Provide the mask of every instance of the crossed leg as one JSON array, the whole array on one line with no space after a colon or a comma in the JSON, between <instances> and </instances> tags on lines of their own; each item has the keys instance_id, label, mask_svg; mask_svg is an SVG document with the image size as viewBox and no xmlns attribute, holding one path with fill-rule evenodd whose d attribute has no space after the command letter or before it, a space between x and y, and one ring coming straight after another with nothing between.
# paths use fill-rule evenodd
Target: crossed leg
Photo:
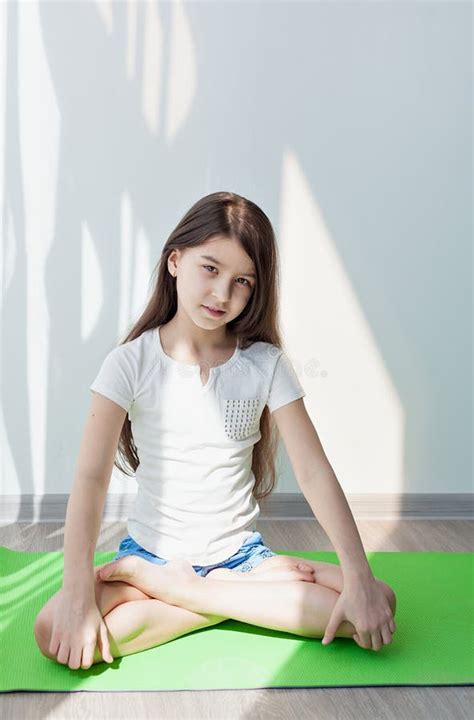
<instances>
[{"instance_id":1,"label":"crossed leg","mask_svg":"<svg viewBox=\"0 0 474 720\"><path fill-rule=\"evenodd\" d=\"M125 656L161 644L197 629L221 622L227 618L214 615L194 612L190 610L172 605L150 596L134 586L122 581L103 582L96 577L95 584L95 600L107 627L111 653L114 658ZM54 612L61 590L47 601L36 618L34 628L35 639L42 654L50 659L58 662L57 657L50 652L50 645ZM96 646L92 664L104 662L100 651ZM69 665L67 657L61 664ZM103 566L96 566L96 571Z\"/></svg>"},{"instance_id":2,"label":"crossed leg","mask_svg":"<svg viewBox=\"0 0 474 720\"><path fill-rule=\"evenodd\" d=\"M335 591L314 582L278 581L270 574L250 576L256 571L239 576L244 582L230 582L212 578L211 573L206 577L197 577L190 563L183 560L171 560L160 567L139 557L128 556L110 564L101 573L101 578L107 581L123 579L147 593L168 603L199 613L211 613L263 627L292 633L306 637L321 637L340 594ZM337 631L336 636L351 638L355 631L353 624L343 620ZM289 562L294 563L295 559L290 557Z\"/></svg>"},{"instance_id":3,"label":"crossed leg","mask_svg":"<svg viewBox=\"0 0 474 720\"><path fill-rule=\"evenodd\" d=\"M114 658L128 655L161 644L198 629L222 622L227 617L203 613L198 613L175 605L171 605L147 594L128 582L119 580L103 582L98 577L99 569L108 563L95 567L95 600L107 627L111 653ZM35 638L41 653L55 662L58 658L50 652L50 645L54 612L61 590L59 590L42 608L36 619L34 628ZM259 579L264 580L261 564L248 573L235 573L229 570L220 568L211 572L227 579L238 581L246 581L259 572ZM294 558L273 568L266 567L268 580L281 579L291 579L290 573L295 567ZM103 661L99 648L95 648L93 664ZM309 578L309 573L300 573L299 579ZM145 605L140 603L145 600L149 600Z\"/></svg>"},{"instance_id":4,"label":"crossed leg","mask_svg":"<svg viewBox=\"0 0 474 720\"><path fill-rule=\"evenodd\" d=\"M241 595L241 601L232 617L244 621L310 637L321 636L338 596L338 589L321 583L322 579L342 589L342 577L339 567L328 563L319 563L289 556L274 556L265 560L249 573L236 573L223 569L216 569L213 574L229 573L227 579L249 581L249 589L257 603L254 614L254 602L249 603L248 598ZM113 657L129 655L167 642L190 632L222 622L227 616L203 612L167 603L144 592L130 582L108 580L104 582L96 577L96 602L107 626L110 646ZM305 611L310 613L311 628L306 631L296 627L288 618L294 611L295 602L301 603L301 595L295 594L295 586L302 586L299 581L276 583L277 574L286 568L294 569L296 561L313 567L321 581L304 584L312 590L305 602ZM35 636L41 652L52 660L58 660L49 651L53 614L58 592L44 607L37 617L35 625ZM270 606L274 597L279 597L281 610L277 611L273 620L268 624L266 616L262 615L261 608ZM337 636L350 638L355 630L350 622L343 622L338 630ZM103 662L100 652L96 647L92 664ZM267 582L255 582L259 574L259 581L267 580L273 586L265 593ZM137 557L143 568L148 563ZM62 664L68 664L67 658Z\"/></svg>"},{"instance_id":5,"label":"crossed leg","mask_svg":"<svg viewBox=\"0 0 474 720\"><path fill-rule=\"evenodd\" d=\"M304 571L300 579L304 579L303 574L309 579L309 573L312 573L313 581L320 585L341 593L344 586L344 579L340 566L335 564L322 561L316 561L289 555L276 555L265 559L248 573L243 573L221 568L216 569L208 573L208 577L212 576L230 580L239 579L241 575L246 579L255 579L255 575L264 576L266 580L280 579L282 571L294 571L302 566L308 568L308 574ZM396 602L395 593L389 585L383 581L375 578L384 590L393 608L395 614ZM251 573L253 578L246 578Z\"/></svg>"}]
</instances>

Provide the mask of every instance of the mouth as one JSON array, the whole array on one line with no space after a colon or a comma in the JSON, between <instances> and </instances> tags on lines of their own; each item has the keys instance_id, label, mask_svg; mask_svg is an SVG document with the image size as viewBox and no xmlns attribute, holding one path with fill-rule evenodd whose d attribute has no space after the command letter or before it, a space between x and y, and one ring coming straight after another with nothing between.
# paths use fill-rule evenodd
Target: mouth
<instances>
[{"instance_id":1,"label":"mouth","mask_svg":"<svg viewBox=\"0 0 474 720\"><path fill-rule=\"evenodd\" d=\"M202 307L207 310L207 312L213 316L214 317L219 317L226 313L224 312L226 311L217 309L207 306L203 305Z\"/></svg>"}]
</instances>

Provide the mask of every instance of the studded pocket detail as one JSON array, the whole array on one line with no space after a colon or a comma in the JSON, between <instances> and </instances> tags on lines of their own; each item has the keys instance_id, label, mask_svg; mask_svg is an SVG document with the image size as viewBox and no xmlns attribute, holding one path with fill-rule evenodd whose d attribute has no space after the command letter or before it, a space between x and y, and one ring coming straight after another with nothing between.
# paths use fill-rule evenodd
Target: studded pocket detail
<instances>
[{"instance_id":1,"label":"studded pocket detail","mask_svg":"<svg viewBox=\"0 0 474 720\"><path fill-rule=\"evenodd\" d=\"M244 439L251 435L258 430L259 420L259 412L260 398L252 398L248 399L229 399L225 400L225 433L230 439L237 440Z\"/></svg>"}]
</instances>

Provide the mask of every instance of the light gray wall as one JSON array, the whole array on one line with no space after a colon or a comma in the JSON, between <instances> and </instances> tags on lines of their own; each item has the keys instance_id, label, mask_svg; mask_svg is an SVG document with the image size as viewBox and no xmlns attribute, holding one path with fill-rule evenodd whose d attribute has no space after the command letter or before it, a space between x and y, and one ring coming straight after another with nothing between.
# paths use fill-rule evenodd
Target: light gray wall
<instances>
[{"instance_id":1,"label":"light gray wall","mask_svg":"<svg viewBox=\"0 0 474 720\"><path fill-rule=\"evenodd\" d=\"M422 2L256 2L111 5L84 3L1 4L1 79L2 317L2 494L69 493L93 380L103 358L142 309L148 295L150 276L165 240L184 212L203 194L230 188L257 202L273 221L284 260L282 313L289 349L307 393L306 404L342 486L349 492L468 492L472 489L471 220L472 80L470 71L472 9L469 3ZM280 492L298 490L283 449ZM134 484L115 477L110 491L133 490Z\"/></svg>"}]
</instances>

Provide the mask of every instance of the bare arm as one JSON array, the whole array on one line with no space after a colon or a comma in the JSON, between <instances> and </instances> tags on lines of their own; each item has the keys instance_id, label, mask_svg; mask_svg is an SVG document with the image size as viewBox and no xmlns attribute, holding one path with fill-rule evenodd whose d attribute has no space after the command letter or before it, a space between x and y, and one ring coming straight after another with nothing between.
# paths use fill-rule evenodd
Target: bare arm
<instances>
[{"instance_id":1,"label":"bare arm","mask_svg":"<svg viewBox=\"0 0 474 720\"><path fill-rule=\"evenodd\" d=\"M277 409L273 416L284 443L298 483L317 519L329 537L337 553L343 574L347 577L353 576L360 578L373 577L355 521L344 493L322 446L315 428L301 398Z\"/></svg>"},{"instance_id":2,"label":"bare arm","mask_svg":"<svg viewBox=\"0 0 474 720\"><path fill-rule=\"evenodd\" d=\"M94 577L93 560L105 502L121 431L127 413L121 406L102 395L94 392L84 430L72 489L67 506L65 526L63 587L68 590L94 593Z\"/></svg>"}]
</instances>

